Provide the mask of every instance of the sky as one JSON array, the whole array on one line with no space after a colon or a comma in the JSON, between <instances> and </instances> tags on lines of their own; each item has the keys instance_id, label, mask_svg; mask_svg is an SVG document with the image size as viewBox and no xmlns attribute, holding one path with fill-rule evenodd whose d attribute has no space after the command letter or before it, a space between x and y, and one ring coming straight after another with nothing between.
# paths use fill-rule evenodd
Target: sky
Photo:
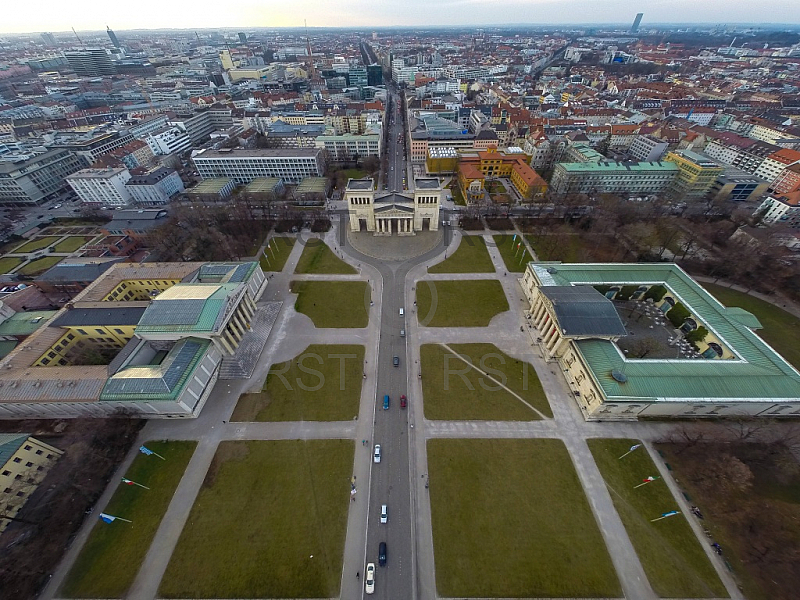
<instances>
[{"instance_id":1,"label":"sky","mask_svg":"<svg viewBox=\"0 0 800 600\"><path fill-rule=\"evenodd\" d=\"M167 0L136 0L132 3L113 0L37 0L33 5L17 0L4 0L0 9L0 31L7 33L82 30L103 30L108 24L113 30L173 28L179 29L220 28L301 27L306 19L309 27L458 26L469 25L479 26L496 24L631 23L637 11L644 11L643 28L649 23L800 23L798 0L653 0L633 2L629 0L290 0Z\"/></svg>"}]
</instances>

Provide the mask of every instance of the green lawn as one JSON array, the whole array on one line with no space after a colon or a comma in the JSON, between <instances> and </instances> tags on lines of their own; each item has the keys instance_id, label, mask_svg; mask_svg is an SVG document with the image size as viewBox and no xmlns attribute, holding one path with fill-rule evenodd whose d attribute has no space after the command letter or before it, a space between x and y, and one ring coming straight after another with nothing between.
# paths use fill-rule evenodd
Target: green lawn
<instances>
[{"instance_id":1,"label":"green lawn","mask_svg":"<svg viewBox=\"0 0 800 600\"><path fill-rule=\"evenodd\" d=\"M704 288L726 306L740 307L754 314L763 325L763 329L757 330L757 334L796 368L800 368L800 344L797 343L796 332L800 330L800 319L776 306L747 294L721 286L707 283L700 283Z\"/></svg>"},{"instance_id":2,"label":"green lawn","mask_svg":"<svg viewBox=\"0 0 800 600\"><path fill-rule=\"evenodd\" d=\"M238 441L222 442L199 493L161 583L158 597L174 598L338 598L340 587L354 450L353 440L292 440L288 441ZM366 502L366 492L363 487L358 502Z\"/></svg>"},{"instance_id":3,"label":"green lawn","mask_svg":"<svg viewBox=\"0 0 800 600\"><path fill-rule=\"evenodd\" d=\"M520 235L516 235L516 240L513 235L500 234L493 237L496 247L503 259L506 267L509 272L516 272L520 273L525 271L528 262L532 260L531 255L522 240Z\"/></svg>"},{"instance_id":4,"label":"green lawn","mask_svg":"<svg viewBox=\"0 0 800 600\"><path fill-rule=\"evenodd\" d=\"M452 193L453 200L456 205L466 206L466 202L464 198L459 185L455 182L450 189Z\"/></svg>"},{"instance_id":5,"label":"green lawn","mask_svg":"<svg viewBox=\"0 0 800 600\"><path fill-rule=\"evenodd\" d=\"M260 265L263 271L268 272L278 272L282 271L295 243L295 239L291 237L276 236L270 240L270 248L263 251L269 256L267 258L262 254L259 258Z\"/></svg>"},{"instance_id":6,"label":"green lawn","mask_svg":"<svg viewBox=\"0 0 800 600\"><path fill-rule=\"evenodd\" d=\"M368 312L371 295L367 282L359 281L292 281L291 286L291 291L299 295L294 309L310 317L317 328L362 328L368 325Z\"/></svg>"},{"instance_id":7,"label":"green lawn","mask_svg":"<svg viewBox=\"0 0 800 600\"><path fill-rule=\"evenodd\" d=\"M528 363L517 360L503 353L494 344L451 344L450 348L460 356L454 356L440 344L426 344L421 347L422 380L425 417L434 420L484 420L527 421L541 419L539 415L498 384L506 386L547 417L552 418L552 412L534 368ZM469 368L461 356L469 357L470 363L491 377L487 377L475 369Z\"/></svg>"},{"instance_id":8,"label":"green lawn","mask_svg":"<svg viewBox=\"0 0 800 600\"><path fill-rule=\"evenodd\" d=\"M18 274L27 275L31 276L40 274L46 271L61 261L65 257L49 256L44 256L46 257L39 258L30 262L15 272Z\"/></svg>"},{"instance_id":9,"label":"green lawn","mask_svg":"<svg viewBox=\"0 0 800 600\"><path fill-rule=\"evenodd\" d=\"M0 274L6 274L8 273L24 261L20 258L4 257L0 259Z\"/></svg>"},{"instance_id":10,"label":"green lawn","mask_svg":"<svg viewBox=\"0 0 800 600\"><path fill-rule=\"evenodd\" d=\"M191 441L156 442L151 440L144 445L164 457L163 461L155 456L137 455L124 477L151 488L149 490L133 485L120 484L104 512L111 515L127 519L133 523L118 521L109 524L99 521L99 512L91 515L97 522L64 583L60 595L71 598L122 598L132 584L177 486L194 451L197 442Z\"/></svg>"},{"instance_id":11,"label":"green lawn","mask_svg":"<svg viewBox=\"0 0 800 600\"><path fill-rule=\"evenodd\" d=\"M306 240L304 248L295 270L295 274L356 274L357 270L336 256L330 248L321 240L316 238Z\"/></svg>"},{"instance_id":12,"label":"green lawn","mask_svg":"<svg viewBox=\"0 0 800 600\"><path fill-rule=\"evenodd\" d=\"M620 459L639 440L594 439L588 441L588 445L605 480L617 511L621 518L653 589L659 596L669 598L727 597L726 590L683 514L654 522L650 521L666 512L678 509L677 503L662 479L635 489L646 477L657 476L658 472L646 450L641 448Z\"/></svg>"},{"instance_id":13,"label":"green lawn","mask_svg":"<svg viewBox=\"0 0 800 600\"><path fill-rule=\"evenodd\" d=\"M478 235L463 235L456 251L442 262L428 268L429 273L494 273L495 269L486 247L483 237Z\"/></svg>"},{"instance_id":14,"label":"green lawn","mask_svg":"<svg viewBox=\"0 0 800 600\"><path fill-rule=\"evenodd\" d=\"M309 345L303 353L284 363L273 365L261 393L242 395L231 418L232 421L336 421L351 420L357 416L363 379L364 347L359 345Z\"/></svg>"},{"instance_id":15,"label":"green lawn","mask_svg":"<svg viewBox=\"0 0 800 600\"><path fill-rule=\"evenodd\" d=\"M364 178L368 175L366 171L361 169L356 169L350 168L352 169L345 169L341 171L345 174L345 184L348 179L360 179Z\"/></svg>"},{"instance_id":16,"label":"green lawn","mask_svg":"<svg viewBox=\"0 0 800 600\"><path fill-rule=\"evenodd\" d=\"M486 327L494 316L510 309L500 281L494 280L444 280L442 281L418 281L416 293L418 317L421 325L433 327Z\"/></svg>"},{"instance_id":17,"label":"green lawn","mask_svg":"<svg viewBox=\"0 0 800 600\"><path fill-rule=\"evenodd\" d=\"M603 539L563 442L551 439L432 439L427 445L437 591L443 597L513 598L570 597L620 597L622 592Z\"/></svg>"},{"instance_id":18,"label":"green lawn","mask_svg":"<svg viewBox=\"0 0 800 600\"><path fill-rule=\"evenodd\" d=\"M59 240L61 236L46 236L42 237L36 238L25 243L13 250L14 253L24 253L33 252L47 247L53 244Z\"/></svg>"},{"instance_id":19,"label":"green lawn","mask_svg":"<svg viewBox=\"0 0 800 600\"><path fill-rule=\"evenodd\" d=\"M86 237L82 236L69 236L54 246L54 252L74 252L80 248L92 239L90 236Z\"/></svg>"}]
</instances>

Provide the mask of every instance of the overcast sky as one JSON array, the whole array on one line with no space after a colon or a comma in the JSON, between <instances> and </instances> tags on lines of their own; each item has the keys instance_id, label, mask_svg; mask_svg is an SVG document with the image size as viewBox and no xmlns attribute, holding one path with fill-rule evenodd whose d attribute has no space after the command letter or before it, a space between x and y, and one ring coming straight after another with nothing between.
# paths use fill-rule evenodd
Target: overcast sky
<instances>
[{"instance_id":1,"label":"overcast sky","mask_svg":"<svg viewBox=\"0 0 800 600\"><path fill-rule=\"evenodd\" d=\"M293 0L136 0L132 2L118 2L114 0L38 0L30 4L20 0L3 0L0 10L0 31L12 33L33 32L105 29L106 24L116 30L158 28L216 28L301 27L305 18L310 26L350 27L480 25L516 23L548 24L553 23L615 23L632 21L638 11L644 11L643 27L649 23L800 23L800 2L795 0L653 0L634 2L627 0Z\"/></svg>"}]
</instances>

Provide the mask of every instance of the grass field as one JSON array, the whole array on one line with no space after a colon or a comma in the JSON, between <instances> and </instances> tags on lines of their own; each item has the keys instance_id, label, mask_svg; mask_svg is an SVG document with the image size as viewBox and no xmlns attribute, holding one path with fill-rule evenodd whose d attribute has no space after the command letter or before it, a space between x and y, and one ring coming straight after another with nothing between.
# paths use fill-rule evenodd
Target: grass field
<instances>
[{"instance_id":1,"label":"grass field","mask_svg":"<svg viewBox=\"0 0 800 600\"><path fill-rule=\"evenodd\" d=\"M222 442L199 493L161 583L159 595L166 598L331 598L339 595L354 450L353 440L274 441Z\"/></svg>"},{"instance_id":2,"label":"grass field","mask_svg":"<svg viewBox=\"0 0 800 600\"><path fill-rule=\"evenodd\" d=\"M356 269L336 256L324 242L315 238L306 241L302 253L295 270L295 274L357 274Z\"/></svg>"},{"instance_id":3,"label":"grass field","mask_svg":"<svg viewBox=\"0 0 800 600\"><path fill-rule=\"evenodd\" d=\"M704 288L726 306L740 307L754 314L763 325L763 329L755 331L759 336L771 346L796 368L800 368L800 344L797 343L796 332L800 330L800 319L776 306L747 294L721 286L707 283L700 283Z\"/></svg>"},{"instance_id":4,"label":"grass field","mask_svg":"<svg viewBox=\"0 0 800 600\"><path fill-rule=\"evenodd\" d=\"M232 421L337 421L350 420L357 416L363 379L364 347L359 345L311 345L300 355L287 362L272 366L262 392L242 395L231 418Z\"/></svg>"},{"instance_id":5,"label":"grass field","mask_svg":"<svg viewBox=\"0 0 800 600\"><path fill-rule=\"evenodd\" d=\"M294 308L299 312L305 314L311 318L317 328L362 328L368 325L368 311L371 295L367 282L359 281L292 281L291 286L291 292L299 294Z\"/></svg>"},{"instance_id":6,"label":"grass field","mask_svg":"<svg viewBox=\"0 0 800 600\"><path fill-rule=\"evenodd\" d=\"M416 297L418 316L421 325L433 327L486 327L494 316L510 309L501 282L494 280L445 280L443 281L417 281Z\"/></svg>"},{"instance_id":7,"label":"grass field","mask_svg":"<svg viewBox=\"0 0 800 600\"><path fill-rule=\"evenodd\" d=\"M660 479L634 490L646 477L657 476L658 472L647 451L642 448L619 460L639 440L595 439L588 441L588 445L605 480L617 511L621 518L653 589L660 597L675 598L727 597L727 593L711 563L683 514L655 522L649 522L664 513L678 508L674 498L664 482Z\"/></svg>"},{"instance_id":8,"label":"grass field","mask_svg":"<svg viewBox=\"0 0 800 600\"><path fill-rule=\"evenodd\" d=\"M268 272L278 272L282 271L295 243L295 239L291 237L276 236L270 240L270 249L264 249L269 256L268 258L262 255L259 258L260 265L263 271Z\"/></svg>"},{"instance_id":9,"label":"grass field","mask_svg":"<svg viewBox=\"0 0 800 600\"><path fill-rule=\"evenodd\" d=\"M53 244L59 240L61 236L46 236L33 239L19 246L12 251L15 253L24 253L33 252L47 247Z\"/></svg>"},{"instance_id":10,"label":"grass field","mask_svg":"<svg viewBox=\"0 0 800 600\"><path fill-rule=\"evenodd\" d=\"M453 344L449 347L459 355L471 358L471 363L489 375L491 379L474 369L467 369L467 363L453 355L440 344L426 344L421 347L422 380L425 417L434 420L486 420L527 421L541 419L540 415L495 382L506 386L547 417L552 418L552 412L533 365L515 359L503 353L493 344Z\"/></svg>"},{"instance_id":11,"label":"grass field","mask_svg":"<svg viewBox=\"0 0 800 600\"><path fill-rule=\"evenodd\" d=\"M61 261L65 257L50 256L46 256L32 261L19 269L16 273L19 274L32 276L42 273Z\"/></svg>"},{"instance_id":12,"label":"grass field","mask_svg":"<svg viewBox=\"0 0 800 600\"><path fill-rule=\"evenodd\" d=\"M20 258L4 257L0 259L0 274L5 274L9 272L23 262L25 262Z\"/></svg>"},{"instance_id":13,"label":"grass field","mask_svg":"<svg viewBox=\"0 0 800 600\"><path fill-rule=\"evenodd\" d=\"M456 251L442 262L428 268L429 273L494 273L495 271L492 261L487 250L485 242L482 236L463 235Z\"/></svg>"},{"instance_id":14,"label":"grass field","mask_svg":"<svg viewBox=\"0 0 800 600\"><path fill-rule=\"evenodd\" d=\"M85 236L69 236L56 244L54 247L54 252L74 252L80 248L92 239L91 236L83 237Z\"/></svg>"},{"instance_id":15,"label":"grass field","mask_svg":"<svg viewBox=\"0 0 800 600\"><path fill-rule=\"evenodd\" d=\"M515 272L520 273L525 271L528 262L532 260L531 254L527 250L519 235L514 239L513 235L499 234L501 235L494 235L493 238L497 248L503 259L506 267L509 272ZM519 248L516 245L521 244Z\"/></svg>"},{"instance_id":16,"label":"grass field","mask_svg":"<svg viewBox=\"0 0 800 600\"><path fill-rule=\"evenodd\" d=\"M97 522L64 583L60 594L70 598L122 598L134 580L158 527L196 446L194 441L152 442L144 444L150 449L164 457L164 462L155 456L138 455L125 475L128 479L149 487L149 491L134 485L120 484L104 512L111 515L127 519L133 523L118 521L109 524L99 521L98 514L93 515Z\"/></svg>"},{"instance_id":17,"label":"grass field","mask_svg":"<svg viewBox=\"0 0 800 600\"><path fill-rule=\"evenodd\" d=\"M452 439L433 439L427 443L437 593L444 597L512 598L569 597L620 597L622 592L606 547L566 449L560 440Z\"/></svg>"}]
</instances>

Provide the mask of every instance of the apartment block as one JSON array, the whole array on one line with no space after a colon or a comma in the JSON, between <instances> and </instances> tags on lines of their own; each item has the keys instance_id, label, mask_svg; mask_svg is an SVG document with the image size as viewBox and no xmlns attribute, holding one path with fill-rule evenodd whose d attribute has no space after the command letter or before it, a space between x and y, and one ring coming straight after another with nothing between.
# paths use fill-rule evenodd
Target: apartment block
<instances>
[{"instance_id":1,"label":"apartment block","mask_svg":"<svg viewBox=\"0 0 800 600\"><path fill-rule=\"evenodd\" d=\"M133 176L126 182L125 186L134 202L141 206L158 206L166 204L173 198L184 191L184 186L179 174L174 170L160 167L144 175Z\"/></svg>"},{"instance_id":2,"label":"apartment block","mask_svg":"<svg viewBox=\"0 0 800 600\"><path fill-rule=\"evenodd\" d=\"M651 135L638 135L632 142L629 149L629 154L634 160L647 162L660 160L668 150L669 144L665 141L659 139Z\"/></svg>"},{"instance_id":3,"label":"apartment block","mask_svg":"<svg viewBox=\"0 0 800 600\"><path fill-rule=\"evenodd\" d=\"M131 178L130 172L125 168L109 168L103 169L84 169L68 177L67 181L80 198L83 203L108 206L127 206L131 201L131 195L125 185Z\"/></svg>"},{"instance_id":4,"label":"apartment block","mask_svg":"<svg viewBox=\"0 0 800 600\"><path fill-rule=\"evenodd\" d=\"M168 126L149 135L145 140L155 155L167 155L175 153L182 153L192 147L192 141L189 135L183 130L175 126Z\"/></svg>"},{"instance_id":5,"label":"apartment block","mask_svg":"<svg viewBox=\"0 0 800 600\"><path fill-rule=\"evenodd\" d=\"M333 135L321 135L316 138L316 147L325 149L328 153L330 158L335 161L351 160L355 157L380 156L381 142L381 138L380 134L376 133L371 135L355 135L351 134Z\"/></svg>"},{"instance_id":6,"label":"apartment block","mask_svg":"<svg viewBox=\"0 0 800 600\"><path fill-rule=\"evenodd\" d=\"M0 204L11 205L30 205L39 204L66 186L66 177L86 167L88 163L84 157L75 154L66 150L52 150L34 157L14 162L8 161L0 161Z\"/></svg>"}]
</instances>

